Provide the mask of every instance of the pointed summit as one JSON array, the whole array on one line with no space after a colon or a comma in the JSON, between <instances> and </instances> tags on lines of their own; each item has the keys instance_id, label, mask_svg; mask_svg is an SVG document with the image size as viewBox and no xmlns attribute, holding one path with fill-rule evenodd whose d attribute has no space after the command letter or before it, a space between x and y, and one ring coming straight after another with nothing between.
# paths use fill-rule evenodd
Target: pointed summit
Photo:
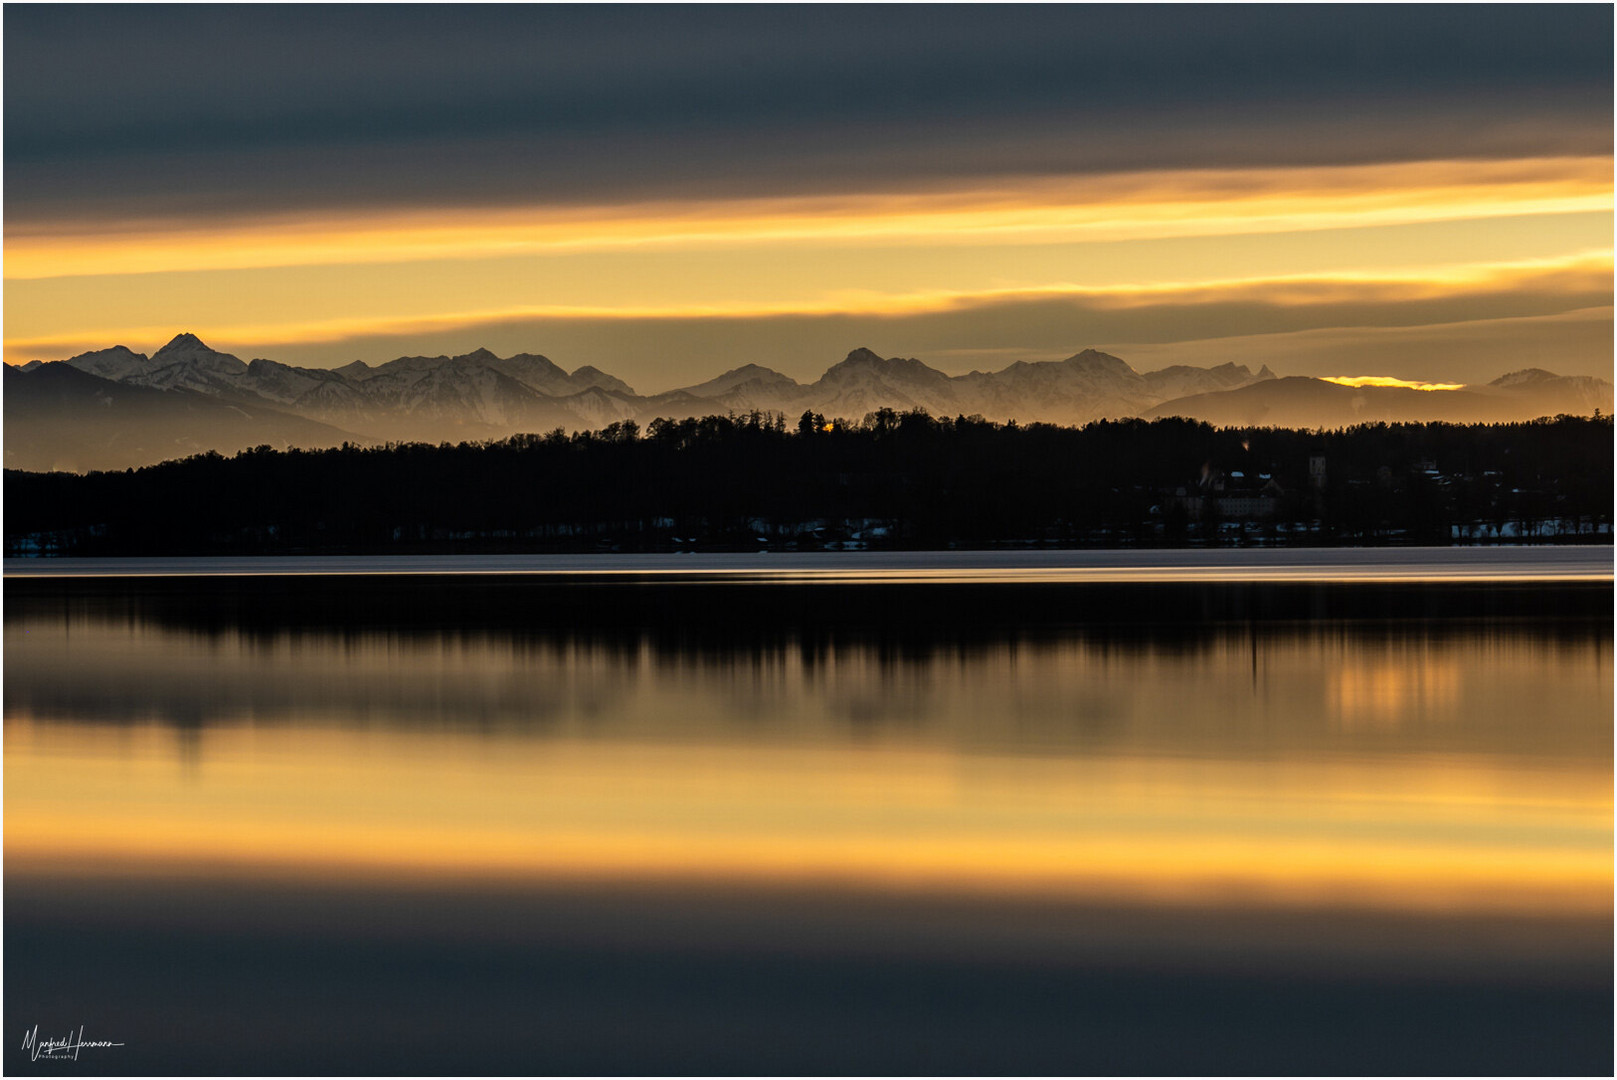
<instances>
[{"instance_id":1,"label":"pointed summit","mask_svg":"<svg viewBox=\"0 0 1617 1080\"><path fill-rule=\"evenodd\" d=\"M828 370L822 378L846 376L854 372L863 372L882 377L920 378L930 380L941 379L947 381L949 377L915 358L884 358L868 348L860 347L850 352L845 359Z\"/></svg>"},{"instance_id":2,"label":"pointed summit","mask_svg":"<svg viewBox=\"0 0 1617 1080\"><path fill-rule=\"evenodd\" d=\"M822 378L833 376L845 376L852 372L866 372L874 375L887 376L902 374L947 377L914 358L906 359L896 357L884 358L869 348L859 347L850 352L845 359L830 368Z\"/></svg>"},{"instance_id":3,"label":"pointed summit","mask_svg":"<svg viewBox=\"0 0 1617 1080\"><path fill-rule=\"evenodd\" d=\"M183 332L176 335L173 339L154 354L154 359L173 353L184 353L201 352L210 353L215 352L196 336L188 332Z\"/></svg>"},{"instance_id":4,"label":"pointed summit","mask_svg":"<svg viewBox=\"0 0 1617 1080\"><path fill-rule=\"evenodd\" d=\"M182 387L216 393L226 387L218 379L232 380L246 372L248 365L235 356L212 349L192 333L180 333L154 355L151 361L152 371L146 384L166 388Z\"/></svg>"},{"instance_id":5,"label":"pointed summit","mask_svg":"<svg viewBox=\"0 0 1617 1080\"><path fill-rule=\"evenodd\" d=\"M822 408L857 416L880 407L908 408L922 406L945 413L955 404L955 395L949 387L950 377L915 358L883 358L868 348L861 347L850 352L846 358L826 371L811 389L817 394L828 395L820 404Z\"/></svg>"}]
</instances>

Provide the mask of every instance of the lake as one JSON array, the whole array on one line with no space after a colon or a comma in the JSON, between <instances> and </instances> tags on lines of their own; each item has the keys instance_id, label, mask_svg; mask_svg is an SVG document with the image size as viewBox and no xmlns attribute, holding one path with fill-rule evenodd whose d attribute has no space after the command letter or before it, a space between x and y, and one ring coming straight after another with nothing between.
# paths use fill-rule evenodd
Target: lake
<instances>
[{"instance_id":1,"label":"lake","mask_svg":"<svg viewBox=\"0 0 1617 1080\"><path fill-rule=\"evenodd\" d=\"M907 581L1013 583L1035 581L1078 583L1109 581L1140 583L1181 581L1282 582L1485 580L1535 581L1612 580L1614 552L1609 545L1517 547L1271 548L1088 550L971 550L867 552L799 552L542 555L196 557L186 558L5 558L5 577L298 576L473 576L500 575L601 578L627 576L664 581L693 578L892 582Z\"/></svg>"},{"instance_id":2,"label":"lake","mask_svg":"<svg viewBox=\"0 0 1617 1080\"><path fill-rule=\"evenodd\" d=\"M1374 551L1061 552L362 560L6 561L5 628L6 1066L14 1074L63 1068L18 1048L23 1031L122 1043L83 1049L74 1071L206 1073L1608 1073L1612 1064L1612 619L1611 548Z\"/></svg>"}]
</instances>

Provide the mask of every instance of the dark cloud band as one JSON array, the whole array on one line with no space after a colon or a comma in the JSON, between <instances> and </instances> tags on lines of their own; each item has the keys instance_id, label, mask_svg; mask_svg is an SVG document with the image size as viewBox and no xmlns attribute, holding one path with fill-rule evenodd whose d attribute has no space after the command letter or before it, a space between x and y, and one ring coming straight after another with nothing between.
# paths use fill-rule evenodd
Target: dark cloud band
<instances>
[{"instance_id":1,"label":"dark cloud band","mask_svg":"<svg viewBox=\"0 0 1617 1080\"><path fill-rule=\"evenodd\" d=\"M1611 152L1611 10L1606 7L887 7L602 7L11 7L5 12L7 211L15 221L54 216L226 212L375 203L511 202L891 187L960 175Z\"/></svg>"}]
</instances>

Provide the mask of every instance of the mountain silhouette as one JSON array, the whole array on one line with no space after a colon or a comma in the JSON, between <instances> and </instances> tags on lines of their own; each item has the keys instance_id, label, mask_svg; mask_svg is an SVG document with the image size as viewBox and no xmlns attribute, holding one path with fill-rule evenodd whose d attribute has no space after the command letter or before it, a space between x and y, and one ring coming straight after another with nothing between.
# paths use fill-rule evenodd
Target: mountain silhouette
<instances>
[{"instance_id":1,"label":"mountain silhouette","mask_svg":"<svg viewBox=\"0 0 1617 1080\"><path fill-rule=\"evenodd\" d=\"M524 353L502 358L486 347L456 356L404 356L373 367L359 360L336 368L303 368L261 358L245 362L184 331L149 357L121 345L77 355L64 362L7 368L7 463L78 462L75 467L123 468L149 461L153 453L232 449L255 444L330 446L346 441L479 441L528 432L595 430L613 423L734 413L814 414L853 421L882 409L1068 425L1139 416L1182 416L1224 425L1335 427L1376 420L1501 421L1612 409L1611 382L1529 369L1461 390L1428 392L1380 387L1356 388L1229 363L1207 368L1182 365L1141 373L1119 357L1090 347L1059 361L1015 362L997 371L951 376L915 358L889 357L859 346L808 384L751 361L702 382L653 395L640 395L626 382L587 364L569 372L544 355ZM117 387L188 394L183 409L172 399L89 389L55 369L68 369ZM112 414L65 402L69 392L117 403ZM95 428L115 414L121 434L112 439Z\"/></svg>"}]
</instances>

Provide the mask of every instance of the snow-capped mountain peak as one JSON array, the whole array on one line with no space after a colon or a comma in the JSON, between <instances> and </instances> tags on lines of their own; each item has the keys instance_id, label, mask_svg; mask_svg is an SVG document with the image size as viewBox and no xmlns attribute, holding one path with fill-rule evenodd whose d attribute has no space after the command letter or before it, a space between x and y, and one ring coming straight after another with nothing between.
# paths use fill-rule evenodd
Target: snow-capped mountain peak
<instances>
[{"instance_id":1,"label":"snow-capped mountain peak","mask_svg":"<svg viewBox=\"0 0 1617 1080\"><path fill-rule=\"evenodd\" d=\"M861 347L850 352L845 359L827 370L818 383L843 384L850 378L859 379L875 376L882 379L929 384L947 383L950 377L915 358L883 358L868 348Z\"/></svg>"},{"instance_id":2,"label":"snow-capped mountain peak","mask_svg":"<svg viewBox=\"0 0 1617 1080\"><path fill-rule=\"evenodd\" d=\"M220 352L211 348L191 333L180 333L151 357L152 368L160 370L172 366L177 366L219 374L237 375L245 372L248 366L234 355Z\"/></svg>"},{"instance_id":3,"label":"snow-capped mountain peak","mask_svg":"<svg viewBox=\"0 0 1617 1080\"><path fill-rule=\"evenodd\" d=\"M748 363L702 383L682 388L681 392L700 398L720 396L742 386L754 386L796 391L802 388L795 380L779 372L755 363Z\"/></svg>"},{"instance_id":4,"label":"snow-capped mountain peak","mask_svg":"<svg viewBox=\"0 0 1617 1080\"><path fill-rule=\"evenodd\" d=\"M236 390L235 383L247 370L248 365L235 356L213 350L193 334L181 333L149 358L121 346L77 356L67 361L71 366L97 376L136 385L165 389L185 389L214 394L225 394Z\"/></svg>"},{"instance_id":5,"label":"snow-capped mountain peak","mask_svg":"<svg viewBox=\"0 0 1617 1080\"><path fill-rule=\"evenodd\" d=\"M147 372L150 367L150 359L144 354L136 353L121 344L111 348L79 354L66 361L68 365L78 370L103 378L116 381L129 381Z\"/></svg>"},{"instance_id":6,"label":"snow-capped mountain peak","mask_svg":"<svg viewBox=\"0 0 1617 1080\"><path fill-rule=\"evenodd\" d=\"M1091 348L1087 348L1066 359L1063 364L1093 371L1103 371L1121 376L1137 376L1139 373L1123 360L1113 355Z\"/></svg>"},{"instance_id":7,"label":"snow-capped mountain peak","mask_svg":"<svg viewBox=\"0 0 1617 1080\"><path fill-rule=\"evenodd\" d=\"M1229 362L1206 368L1182 364L1142 373L1115 355L1088 347L1062 360L1016 361L1000 370L952 376L916 358L885 358L866 346L854 349L808 385L757 363L745 363L705 382L648 397L639 395L625 382L588 364L569 372L545 356L525 352L503 359L486 347L458 356L403 356L372 367L359 360L335 369L302 368L260 358L249 363L211 348L194 334L181 333L150 358L122 346L78 355L62 366L90 376L141 387L208 395L239 409L277 408L372 439L432 441L491 438L523 432L594 429L617 420L653 421L723 413L774 412L796 417L806 411L856 421L879 409L924 409L937 416L982 415L990 420L1082 424L1104 418L1150 416L1167 402L1183 411L1232 394L1263 401L1288 388L1266 386L1278 377L1265 365L1255 375L1245 365ZM1590 376L1563 377L1528 368L1476 389L1499 416L1610 409L1611 383Z\"/></svg>"}]
</instances>

